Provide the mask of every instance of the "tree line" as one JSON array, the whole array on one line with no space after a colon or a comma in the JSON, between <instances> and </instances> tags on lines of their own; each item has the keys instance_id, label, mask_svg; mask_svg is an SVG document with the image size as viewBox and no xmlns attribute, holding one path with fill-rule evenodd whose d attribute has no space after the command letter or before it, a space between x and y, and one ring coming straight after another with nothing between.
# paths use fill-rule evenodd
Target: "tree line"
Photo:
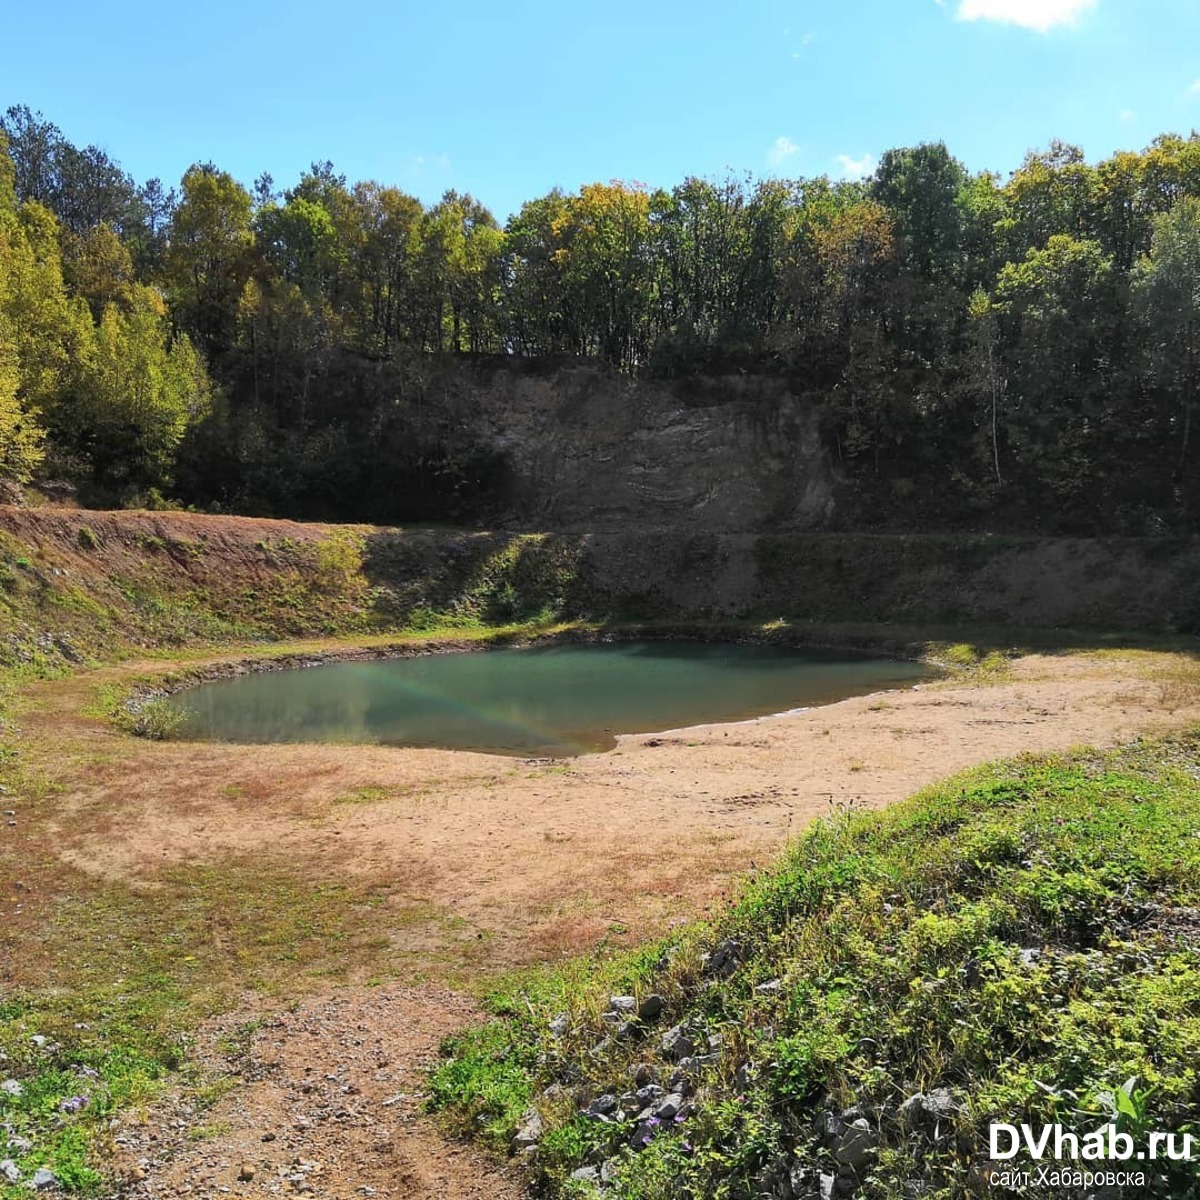
<instances>
[{"instance_id":1,"label":"tree line","mask_svg":"<svg viewBox=\"0 0 1200 1200\"><path fill-rule=\"evenodd\" d=\"M1200 135L1159 137L1148 148L1089 164L1080 149L1059 143L1029 155L1009 178L970 172L940 143L888 151L866 181L689 178L669 190L613 181L530 199L502 226L477 199L451 190L429 207L396 187L347 180L325 161L282 190L265 174L248 188L210 162L191 166L176 188L135 181L96 147L78 150L42 116L16 106L0 127L0 470L18 479L37 471L72 480L99 502L145 501L161 495L231 511L365 519L460 517L488 485L489 464L438 413L431 364L596 361L617 372L676 381L732 373L780 376L820 410L829 451L846 482L852 519L873 524L1036 528L1141 533L1192 527L1200 492L1195 469L1200 348Z\"/></svg>"}]
</instances>

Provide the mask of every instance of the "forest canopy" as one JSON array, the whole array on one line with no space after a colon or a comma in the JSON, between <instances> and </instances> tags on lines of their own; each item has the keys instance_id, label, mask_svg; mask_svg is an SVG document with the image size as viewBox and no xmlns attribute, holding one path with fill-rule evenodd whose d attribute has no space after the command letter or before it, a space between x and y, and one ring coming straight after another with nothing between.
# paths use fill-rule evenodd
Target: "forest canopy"
<instances>
[{"instance_id":1,"label":"forest canopy","mask_svg":"<svg viewBox=\"0 0 1200 1200\"><path fill-rule=\"evenodd\" d=\"M13 106L0 121L0 476L69 480L90 503L156 503L164 496L220 511L374 520L469 517L471 461L461 437L414 415L432 385L429 364L597 361L612 371L672 381L733 373L776 376L820 412L828 448L864 525L1015 527L1140 534L1192 527L1199 498L1196 401L1200 370L1200 135L1159 137L1149 147L1090 164L1078 148L1060 143L1030 154L1009 179L968 171L942 143L890 150L865 181L689 178L671 188L600 182L527 200L502 226L477 198L450 190L432 206L375 180L350 183L328 162L317 163L286 189L264 174L248 188L212 162L192 165L176 187L136 181L97 147L76 148L43 115Z\"/></svg>"}]
</instances>

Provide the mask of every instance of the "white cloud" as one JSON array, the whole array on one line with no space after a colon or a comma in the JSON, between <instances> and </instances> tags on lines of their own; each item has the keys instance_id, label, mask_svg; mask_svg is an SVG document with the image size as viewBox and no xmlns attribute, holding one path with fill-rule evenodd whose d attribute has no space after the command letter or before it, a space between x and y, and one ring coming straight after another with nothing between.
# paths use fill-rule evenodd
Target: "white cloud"
<instances>
[{"instance_id":1,"label":"white cloud","mask_svg":"<svg viewBox=\"0 0 1200 1200\"><path fill-rule=\"evenodd\" d=\"M768 152L767 159L771 166L780 166L786 160L796 154L800 147L785 136L780 136L775 141Z\"/></svg>"},{"instance_id":2,"label":"white cloud","mask_svg":"<svg viewBox=\"0 0 1200 1200\"><path fill-rule=\"evenodd\" d=\"M861 179L873 172L876 164L873 155L865 154L857 158L846 154L839 154L835 158L841 169L841 175L844 179L851 180Z\"/></svg>"},{"instance_id":3,"label":"white cloud","mask_svg":"<svg viewBox=\"0 0 1200 1200\"><path fill-rule=\"evenodd\" d=\"M1200 95L1200 77L1191 84L1188 90L1189 94L1194 95Z\"/></svg>"},{"instance_id":4,"label":"white cloud","mask_svg":"<svg viewBox=\"0 0 1200 1200\"><path fill-rule=\"evenodd\" d=\"M1124 123L1132 122L1136 117L1136 113L1130 109L1124 109L1119 114L1119 119Z\"/></svg>"},{"instance_id":5,"label":"white cloud","mask_svg":"<svg viewBox=\"0 0 1200 1200\"><path fill-rule=\"evenodd\" d=\"M438 173L447 171L450 167L451 163L449 155L444 153L434 155L419 153L410 158L410 169L414 174L423 175L430 171Z\"/></svg>"},{"instance_id":6,"label":"white cloud","mask_svg":"<svg viewBox=\"0 0 1200 1200\"><path fill-rule=\"evenodd\" d=\"M1098 0L960 0L957 12L958 19L968 21L984 20L1017 25L1044 33L1057 26L1074 24L1083 14L1096 6Z\"/></svg>"}]
</instances>

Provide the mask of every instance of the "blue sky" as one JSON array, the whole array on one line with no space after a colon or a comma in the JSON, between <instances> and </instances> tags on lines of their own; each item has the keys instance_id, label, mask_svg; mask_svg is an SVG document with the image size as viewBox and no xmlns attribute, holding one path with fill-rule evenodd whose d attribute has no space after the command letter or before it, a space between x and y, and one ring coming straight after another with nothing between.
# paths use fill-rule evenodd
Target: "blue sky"
<instances>
[{"instance_id":1,"label":"blue sky","mask_svg":"<svg viewBox=\"0 0 1200 1200\"><path fill-rule=\"evenodd\" d=\"M888 147L942 138L969 167L1009 172L1030 149L1058 137L1081 144L1091 158L1144 145L1158 133L1200 127L1200 2L1188 0L746 0L736 9L726 0L610 0L585 6L539 0L502 4L463 0L452 7L404 0L344 0L338 5L215 0L196 6L59 0L14 6L5 16L7 51L0 77L0 107L19 102L41 110L78 144L99 143L139 179L155 175L174 183L192 161L212 160L248 184L264 169L287 185L314 159L331 159L350 179L375 178L434 201L447 186L474 193L502 219L522 202L550 189L615 178L670 185L689 175L857 175Z\"/></svg>"}]
</instances>

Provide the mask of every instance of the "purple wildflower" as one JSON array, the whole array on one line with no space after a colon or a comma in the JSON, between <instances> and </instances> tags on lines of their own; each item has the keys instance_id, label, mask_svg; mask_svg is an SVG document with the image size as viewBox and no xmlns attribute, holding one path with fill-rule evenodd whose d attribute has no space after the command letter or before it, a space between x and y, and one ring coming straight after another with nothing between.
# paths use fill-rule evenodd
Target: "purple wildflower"
<instances>
[{"instance_id":1,"label":"purple wildflower","mask_svg":"<svg viewBox=\"0 0 1200 1200\"><path fill-rule=\"evenodd\" d=\"M86 1107L89 1102L89 1097L85 1095L76 1095L61 1101L59 1106L61 1111L68 1113L77 1113Z\"/></svg>"}]
</instances>

